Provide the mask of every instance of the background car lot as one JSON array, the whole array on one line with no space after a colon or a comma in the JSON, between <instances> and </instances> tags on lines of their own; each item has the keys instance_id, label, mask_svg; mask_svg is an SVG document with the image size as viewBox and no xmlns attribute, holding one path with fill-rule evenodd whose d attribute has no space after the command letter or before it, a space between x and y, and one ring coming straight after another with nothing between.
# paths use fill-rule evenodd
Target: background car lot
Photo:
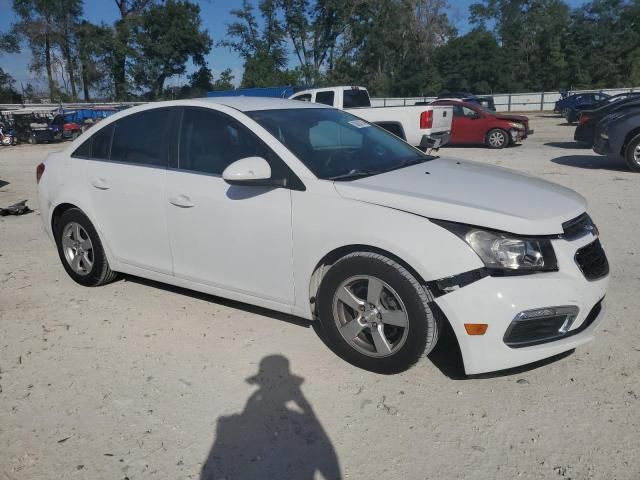
<instances>
[{"instance_id":1,"label":"background car lot","mask_svg":"<svg viewBox=\"0 0 640 480\"><path fill-rule=\"evenodd\" d=\"M298 464L326 461L327 441L332 444L343 478L468 478L471 470L481 478L636 478L640 468L640 335L637 328L640 299L636 294L640 269L639 229L640 177L628 170L622 159L601 157L571 141L574 130L557 117L545 114L531 117L536 134L521 146L495 152L477 148L444 148L438 153L491 163L530 173L575 189L587 198L612 266L608 317L595 342L568 356L532 370L459 381L456 366L434 357L401 375L383 377L350 367L330 352L303 321L269 311L131 278L97 289L81 288L68 278L36 214L0 219L0 473L8 478L198 478L207 456L222 451L226 462L245 462L237 453L218 448L224 438L272 438L270 455L291 455ZM35 209L35 167L47 153L65 145L12 146L0 151L0 206L28 198ZM274 353L288 358L292 374L305 380L301 385L277 361L248 383L260 371L260 362ZM302 413L300 432L294 432L282 409L285 404ZM296 458L295 439L318 448L315 458ZM261 405L246 401L258 388L263 392ZM256 455L251 463L269 462L268 456ZM230 421L218 419L244 412ZM312 409L300 401L300 391ZM219 445L211 453L214 437Z\"/></svg>"}]
</instances>

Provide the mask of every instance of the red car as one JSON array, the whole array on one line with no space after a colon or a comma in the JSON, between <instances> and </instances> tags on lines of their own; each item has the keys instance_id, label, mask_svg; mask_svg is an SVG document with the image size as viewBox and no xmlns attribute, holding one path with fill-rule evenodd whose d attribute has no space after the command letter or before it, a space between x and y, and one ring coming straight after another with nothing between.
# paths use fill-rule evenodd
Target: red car
<instances>
[{"instance_id":1,"label":"red car","mask_svg":"<svg viewBox=\"0 0 640 480\"><path fill-rule=\"evenodd\" d=\"M529 128L529 120L526 116L496 113L485 109L478 104L457 100L435 100L432 105L449 105L453 107L453 115L451 133L449 144L453 145L474 144L483 144L494 149L507 147L523 140L533 133Z\"/></svg>"}]
</instances>

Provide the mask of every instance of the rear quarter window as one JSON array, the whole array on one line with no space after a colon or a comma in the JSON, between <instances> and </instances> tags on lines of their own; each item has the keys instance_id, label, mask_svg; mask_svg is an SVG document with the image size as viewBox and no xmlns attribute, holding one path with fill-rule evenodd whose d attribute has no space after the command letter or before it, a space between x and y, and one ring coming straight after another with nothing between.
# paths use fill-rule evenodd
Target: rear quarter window
<instances>
[{"instance_id":1,"label":"rear quarter window","mask_svg":"<svg viewBox=\"0 0 640 480\"><path fill-rule=\"evenodd\" d=\"M114 127L112 123L94 133L73 152L71 156L75 158L82 158L102 160L109 160L112 137Z\"/></svg>"}]
</instances>

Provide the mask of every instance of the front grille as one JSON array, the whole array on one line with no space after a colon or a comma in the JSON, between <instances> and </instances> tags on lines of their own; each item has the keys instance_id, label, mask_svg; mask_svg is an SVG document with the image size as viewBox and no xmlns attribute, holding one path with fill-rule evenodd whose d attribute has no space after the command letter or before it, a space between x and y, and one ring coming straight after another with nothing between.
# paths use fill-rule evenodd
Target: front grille
<instances>
[{"instance_id":1,"label":"front grille","mask_svg":"<svg viewBox=\"0 0 640 480\"><path fill-rule=\"evenodd\" d=\"M604 251L598 238L597 240L579 249L575 255L575 261L587 280L596 280L606 276L609 272L609 265Z\"/></svg>"}]
</instances>

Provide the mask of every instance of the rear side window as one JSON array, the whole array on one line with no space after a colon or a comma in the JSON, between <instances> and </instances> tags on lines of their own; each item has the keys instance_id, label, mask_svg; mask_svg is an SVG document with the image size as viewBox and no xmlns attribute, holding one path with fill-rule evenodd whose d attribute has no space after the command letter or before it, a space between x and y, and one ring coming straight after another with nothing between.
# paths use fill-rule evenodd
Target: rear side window
<instances>
[{"instance_id":1,"label":"rear side window","mask_svg":"<svg viewBox=\"0 0 640 480\"><path fill-rule=\"evenodd\" d=\"M115 122L115 129L111 149L111 160L129 163L167 167L167 141L166 126L169 113L169 109L155 109L133 114L125 117Z\"/></svg>"},{"instance_id":2,"label":"rear side window","mask_svg":"<svg viewBox=\"0 0 640 480\"><path fill-rule=\"evenodd\" d=\"M332 91L324 91L320 92L316 92L316 103L319 103L331 106L333 106L334 102L334 92Z\"/></svg>"},{"instance_id":3,"label":"rear side window","mask_svg":"<svg viewBox=\"0 0 640 480\"><path fill-rule=\"evenodd\" d=\"M257 156L270 160L271 152L264 144L245 127L232 118L222 113L211 110L201 109L185 109L180 136L180 142L179 169L217 175L221 175L225 168L235 161L246 157Z\"/></svg>"},{"instance_id":4,"label":"rear side window","mask_svg":"<svg viewBox=\"0 0 640 480\"><path fill-rule=\"evenodd\" d=\"M369 96L365 90L355 90L344 90L343 95L343 108L371 107Z\"/></svg>"}]
</instances>

